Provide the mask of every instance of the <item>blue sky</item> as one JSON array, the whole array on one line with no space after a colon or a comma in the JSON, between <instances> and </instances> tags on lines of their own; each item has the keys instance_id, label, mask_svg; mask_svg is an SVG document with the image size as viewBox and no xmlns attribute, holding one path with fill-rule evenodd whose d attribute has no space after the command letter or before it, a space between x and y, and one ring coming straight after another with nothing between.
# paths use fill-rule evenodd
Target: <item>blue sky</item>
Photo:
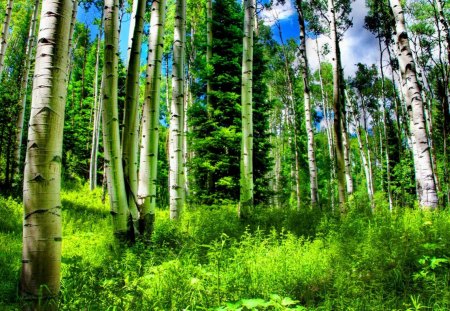
<instances>
[{"instance_id":1,"label":"blue sky","mask_svg":"<svg viewBox=\"0 0 450 311\"><path fill-rule=\"evenodd\" d=\"M353 19L354 26L347 31L341 44L342 59L344 70L346 76L351 75L356 71L356 62L361 62L369 65L378 62L379 58L378 47L376 39L372 34L363 28L364 20L367 10L365 4L365 0L355 0L352 5L353 10L351 16ZM280 24L282 29L283 39L294 38L298 41L299 31L297 16L292 0L287 0L285 4L276 6L271 11L263 11L260 17L264 20L266 24L272 26L275 39L279 41L278 31L275 25L276 19ZM81 7L79 7L77 19L81 22L91 25L91 38L94 39L97 34L97 27L93 25L94 19L100 17L102 14L93 7L87 12ZM129 14L125 14L122 23L122 29L120 37L120 54L122 59L126 58L127 53L128 35L128 31L130 20ZM313 40L307 40L308 48L309 63L313 70L318 67L318 61L316 56L315 43ZM330 40L325 36L318 37L319 45L327 43ZM146 49L144 48L144 55Z\"/></svg>"}]
</instances>

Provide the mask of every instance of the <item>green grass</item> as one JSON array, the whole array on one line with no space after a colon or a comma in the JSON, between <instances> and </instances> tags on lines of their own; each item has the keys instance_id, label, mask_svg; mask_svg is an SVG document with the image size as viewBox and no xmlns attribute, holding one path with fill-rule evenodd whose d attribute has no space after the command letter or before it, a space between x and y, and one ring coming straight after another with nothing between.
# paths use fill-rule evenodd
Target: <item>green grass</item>
<instances>
[{"instance_id":1,"label":"green grass","mask_svg":"<svg viewBox=\"0 0 450 311\"><path fill-rule=\"evenodd\" d=\"M446 210L433 213L407 209L393 213L383 211L371 216L364 208L351 206L348 214L342 218L325 212L304 210L300 212L265 208L255 210L255 216L244 224L237 219L235 206L189 208L179 222L170 222L167 211L158 210L154 236L149 247L139 243L129 248L119 249L112 244L112 231L108 203L102 204L99 190L90 193L87 186L77 186L63 192L63 238L61 310L310 310L450 310L449 270L450 248L450 215ZM0 198L0 278L0 309L12 310L20 308L17 290L21 251L21 204L10 198Z\"/></svg>"}]
</instances>

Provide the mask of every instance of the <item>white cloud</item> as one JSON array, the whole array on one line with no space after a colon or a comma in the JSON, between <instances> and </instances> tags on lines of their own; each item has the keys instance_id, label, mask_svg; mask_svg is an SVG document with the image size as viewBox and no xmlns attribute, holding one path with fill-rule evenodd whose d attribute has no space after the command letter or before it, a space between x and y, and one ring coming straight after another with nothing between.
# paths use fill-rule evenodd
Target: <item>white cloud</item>
<instances>
[{"instance_id":1,"label":"white cloud","mask_svg":"<svg viewBox=\"0 0 450 311\"><path fill-rule=\"evenodd\" d=\"M364 28L364 18L367 13L367 8L364 0L356 0L352 6L353 9L351 15L353 19L353 27L348 30L344 35L343 39L340 44L341 50L341 58L344 69L344 75L347 77L353 75L357 69L356 64L360 62L369 65L374 64L378 64L379 60L379 51L377 41L374 35ZM307 51L310 62L311 71L314 71L318 69L318 64L316 44L315 40L311 39L307 39ZM330 44L330 39L323 35L318 37L319 48L321 49L325 43ZM331 54L328 54L325 60L327 61L331 61Z\"/></svg>"},{"instance_id":2,"label":"white cloud","mask_svg":"<svg viewBox=\"0 0 450 311\"><path fill-rule=\"evenodd\" d=\"M264 22L265 24L269 26L273 26L277 21L286 20L292 17L296 12L296 11L291 0L286 0L285 4L283 5L277 3L277 4L273 6L270 10L268 9L264 9L261 13L261 18Z\"/></svg>"}]
</instances>

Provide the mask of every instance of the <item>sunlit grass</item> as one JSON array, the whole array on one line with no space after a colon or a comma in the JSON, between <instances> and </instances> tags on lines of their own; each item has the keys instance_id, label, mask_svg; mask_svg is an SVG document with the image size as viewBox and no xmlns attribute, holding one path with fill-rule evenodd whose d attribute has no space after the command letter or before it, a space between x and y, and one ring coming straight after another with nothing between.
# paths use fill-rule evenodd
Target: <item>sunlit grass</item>
<instances>
[{"instance_id":1,"label":"sunlit grass","mask_svg":"<svg viewBox=\"0 0 450 311\"><path fill-rule=\"evenodd\" d=\"M380 211L373 215L350 205L348 214L343 217L317 211L304 210L299 212L282 209L261 208L255 211L255 216L244 224L237 219L235 206L195 207L187 208L179 222L170 221L167 210L157 210L155 229L150 246L139 243L131 247L117 248L114 243L108 202L102 203L100 189L90 192L86 184L64 189L62 194L63 216L63 236L61 310L200 310L205 309L236 310L240 308L260 310L285 310L306 308L310 310L412 310L419 305L423 308L445 310L450 308L450 217L448 211L428 212L406 209L392 213ZM21 251L21 204L12 199L0 198L0 277L5 281L0 284L0 305L12 310L19 307L17 293Z\"/></svg>"}]
</instances>

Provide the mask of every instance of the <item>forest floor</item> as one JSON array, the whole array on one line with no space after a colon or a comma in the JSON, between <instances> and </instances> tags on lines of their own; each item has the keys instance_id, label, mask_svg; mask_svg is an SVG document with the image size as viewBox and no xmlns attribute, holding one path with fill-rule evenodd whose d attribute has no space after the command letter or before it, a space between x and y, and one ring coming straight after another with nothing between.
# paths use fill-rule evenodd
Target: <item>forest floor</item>
<instances>
[{"instance_id":1,"label":"forest floor","mask_svg":"<svg viewBox=\"0 0 450 311\"><path fill-rule=\"evenodd\" d=\"M373 215L362 207L350 204L348 214L340 216L325 212L306 210L298 212L285 209L260 208L254 211L254 217L244 224L236 218L236 206L204 207L188 208L179 222L170 222L167 210L158 210L155 230L149 247L137 242L133 247L114 248L108 203L102 203L100 189L90 193L88 186L77 185L63 191L63 236L61 310L450 310L450 211L429 212L407 209L392 213L380 211ZM20 310L21 305L17 292L21 253L22 204L15 199L2 197L0 203L0 310Z\"/></svg>"}]
</instances>

